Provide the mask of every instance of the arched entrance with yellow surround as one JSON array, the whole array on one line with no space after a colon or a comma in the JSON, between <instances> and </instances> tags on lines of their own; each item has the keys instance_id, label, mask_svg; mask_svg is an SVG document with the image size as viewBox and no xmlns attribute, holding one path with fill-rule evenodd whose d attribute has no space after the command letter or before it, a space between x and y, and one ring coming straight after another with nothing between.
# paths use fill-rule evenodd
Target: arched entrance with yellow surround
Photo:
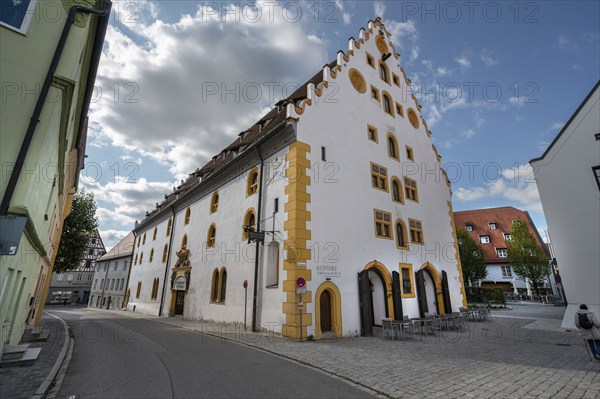
<instances>
[{"instance_id":1,"label":"arched entrance with yellow surround","mask_svg":"<svg viewBox=\"0 0 600 399\"><path fill-rule=\"evenodd\" d=\"M363 270L358 274L359 292L361 331L361 336L373 336L373 325L380 325L382 318L394 318L395 309L392 294L392 285L393 280L387 267L380 262L374 260L366 265Z\"/></svg>"},{"instance_id":2,"label":"arched entrance with yellow surround","mask_svg":"<svg viewBox=\"0 0 600 399\"><path fill-rule=\"evenodd\" d=\"M436 268L431 263L427 262L422 265L416 276L416 285L421 316L422 318L425 312L432 313L433 309L429 309L428 302L435 298L435 309L437 310L437 314L442 315L446 313L445 310L446 309L443 292L442 279ZM433 286L429 296L433 293L434 298L428 298L426 285L426 281L430 279L433 283Z\"/></svg>"},{"instance_id":3,"label":"arched entrance with yellow surround","mask_svg":"<svg viewBox=\"0 0 600 399\"><path fill-rule=\"evenodd\" d=\"M342 336L341 296L338 288L332 281L324 281L318 288L315 295L315 331L317 339L321 339L325 332L334 332L337 338Z\"/></svg>"}]
</instances>

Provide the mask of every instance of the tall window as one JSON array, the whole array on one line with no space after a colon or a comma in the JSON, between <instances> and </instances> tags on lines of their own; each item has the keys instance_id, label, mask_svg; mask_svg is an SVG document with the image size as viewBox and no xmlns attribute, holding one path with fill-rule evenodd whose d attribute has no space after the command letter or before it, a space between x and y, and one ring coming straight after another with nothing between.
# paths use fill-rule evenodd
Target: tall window
<instances>
[{"instance_id":1,"label":"tall window","mask_svg":"<svg viewBox=\"0 0 600 399\"><path fill-rule=\"evenodd\" d=\"M395 137L390 133L387 138L388 142L388 155L392 158L396 160L399 160L399 154L397 141Z\"/></svg>"},{"instance_id":2,"label":"tall window","mask_svg":"<svg viewBox=\"0 0 600 399\"><path fill-rule=\"evenodd\" d=\"M255 168L250 171L248 175L247 186L247 196L254 194L258 192L259 178L259 174L258 170Z\"/></svg>"},{"instance_id":3,"label":"tall window","mask_svg":"<svg viewBox=\"0 0 600 399\"><path fill-rule=\"evenodd\" d=\"M191 215L191 210L189 207L186 209L184 221L184 225L188 225L190 221Z\"/></svg>"},{"instance_id":4,"label":"tall window","mask_svg":"<svg viewBox=\"0 0 600 399\"><path fill-rule=\"evenodd\" d=\"M214 224L209 227L209 228L207 236L207 247L214 247L216 240L216 227Z\"/></svg>"},{"instance_id":5,"label":"tall window","mask_svg":"<svg viewBox=\"0 0 600 399\"><path fill-rule=\"evenodd\" d=\"M141 236L138 236L137 248L138 247L139 248L141 241Z\"/></svg>"},{"instance_id":6,"label":"tall window","mask_svg":"<svg viewBox=\"0 0 600 399\"><path fill-rule=\"evenodd\" d=\"M373 56L367 52L366 55L366 60L367 64L371 66L373 68L375 68L375 60Z\"/></svg>"},{"instance_id":7,"label":"tall window","mask_svg":"<svg viewBox=\"0 0 600 399\"><path fill-rule=\"evenodd\" d=\"M387 65L384 62L380 61L379 64L379 68L380 78L389 84L390 83L389 72Z\"/></svg>"},{"instance_id":8,"label":"tall window","mask_svg":"<svg viewBox=\"0 0 600 399\"><path fill-rule=\"evenodd\" d=\"M153 233L153 241L156 240L157 234L157 227L155 227Z\"/></svg>"},{"instance_id":9,"label":"tall window","mask_svg":"<svg viewBox=\"0 0 600 399\"><path fill-rule=\"evenodd\" d=\"M388 114L392 116L394 116L394 110L392 107L393 101L391 97L388 93L384 91L382 95L384 111Z\"/></svg>"},{"instance_id":10,"label":"tall window","mask_svg":"<svg viewBox=\"0 0 600 399\"><path fill-rule=\"evenodd\" d=\"M187 235L184 235L182 239L181 247L182 249L186 249L187 247L188 238Z\"/></svg>"},{"instance_id":11,"label":"tall window","mask_svg":"<svg viewBox=\"0 0 600 399\"><path fill-rule=\"evenodd\" d=\"M254 209L250 208L246 213L244 217L244 226L252 227L255 231L256 229L256 219ZM249 235L247 231L244 228L242 238L243 240L247 240Z\"/></svg>"},{"instance_id":12,"label":"tall window","mask_svg":"<svg viewBox=\"0 0 600 399\"><path fill-rule=\"evenodd\" d=\"M219 285L219 272L216 268L213 272L212 281L211 288L212 286L211 293L211 302L217 302L219 297L218 295Z\"/></svg>"},{"instance_id":13,"label":"tall window","mask_svg":"<svg viewBox=\"0 0 600 399\"><path fill-rule=\"evenodd\" d=\"M372 187L376 188L381 190L388 191L387 182L387 169L377 164L371 163Z\"/></svg>"},{"instance_id":14,"label":"tall window","mask_svg":"<svg viewBox=\"0 0 600 399\"><path fill-rule=\"evenodd\" d=\"M418 193L417 184L415 180L406 177L404 178L405 190L406 198L416 202L418 202Z\"/></svg>"},{"instance_id":15,"label":"tall window","mask_svg":"<svg viewBox=\"0 0 600 399\"><path fill-rule=\"evenodd\" d=\"M219 194L218 192L214 192L212 196L211 201L210 213L213 213L217 211L218 210L219 200Z\"/></svg>"},{"instance_id":16,"label":"tall window","mask_svg":"<svg viewBox=\"0 0 600 399\"><path fill-rule=\"evenodd\" d=\"M410 232L411 242L413 242L419 244L423 244L424 240L423 237L423 233L421 221L410 219L409 220Z\"/></svg>"},{"instance_id":17,"label":"tall window","mask_svg":"<svg viewBox=\"0 0 600 399\"><path fill-rule=\"evenodd\" d=\"M138 254L136 254L134 264L135 265L139 264L138 263Z\"/></svg>"},{"instance_id":18,"label":"tall window","mask_svg":"<svg viewBox=\"0 0 600 399\"><path fill-rule=\"evenodd\" d=\"M171 232L172 226L172 221L171 217L168 221L166 232L166 236L169 236Z\"/></svg>"},{"instance_id":19,"label":"tall window","mask_svg":"<svg viewBox=\"0 0 600 399\"><path fill-rule=\"evenodd\" d=\"M143 261L143 253L144 252L140 253L139 264L141 265Z\"/></svg>"},{"instance_id":20,"label":"tall window","mask_svg":"<svg viewBox=\"0 0 600 399\"><path fill-rule=\"evenodd\" d=\"M162 262L162 263L166 263L167 258L168 254L168 244L165 244L163 249Z\"/></svg>"},{"instance_id":21,"label":"tall window","mask_svg":"<svg viewBox=\"0 0 600 399\"><path fill-rule=\"evenodd\" d=\"M140 296L142 286L142 282L140 281L138 281L136 293L136 298L139 298Z\"/></svg>"},{"instance_id":22,"label":"tall window","mask_svg":"<svg viewBox=\"0 0 600 399\"><path fill-rule=\"evenodd\" d=\"M154 249L152 248L150 252L149 260L150 264L153 260L154 253Z\"/></svg>"},{"instance_id":23,"label":"tall window","mask_svg":"<svg viewBox=\"0 0 600 399\"><path fill-rule=\"evenodd\" d=\"M144 233L142 243L142 245L145 245L146 241L146 233Z\"/></svg>"},{"instance_id":24,"label":"tall window","mask_svg":"<svg viewBox=\"0 0 600 399\"><path fill-rule=\"evenodd\" d=\"M391 233L392 235L391 228L391 213L378 210L374 210L375 228L376 237L382 238L386 238L390 239L392 238Z\"/></svg>"},{"instance_id":25,"label":"tall window","mask_svg":"<svg viewBox=\"0 0 600 399\"><path fill-rule=\"evenodd\" d=\"M396 222L396 241L397 247L402 249L407 248L408 244L407 234L406 232L406 228L403 221L399 220L397 221Z\"/></svg>"},{"instance_id":26,"label":"tall window","mask_svg":"<svg viewBox=\"0 0 600 399\"><path fill-rule=\"evenodd\" d=\"M391 182L391 186L392 198L393 202L404 203L404 200L402 190L402 186L400 180L396 177L392 177Z\"/></svg>"},{"instance_id":27,"label":"tall window","mask_svg":"<svg viewBox=\"0 0 600 399\"><path fill-rule=\"evenodd\" d=\"M154 300L157 298L158 294L159 283L159 279L154 277L153 284L151 295L151 299Z\"/></svg>"},{"instance_id":28,"label":"tall window","mask_svg":"<svg viewBox=\"0 0 600 399\"><path fill-rule=\"evenodd\" d=\"M413 278L412 265L408 264L400 264L401 274L400 272L402 291L402 297L414 297L415 295L413 288L414 284L412 278Z\"/></svg>"},{"instance_id":29,"label":"tall window","mask_svg":"<svg viewBox=\"0 0 600 399\"><path fill-rule=\"evenodd\" d=\"M220 276L220 283L219 302L221 303L225 303L226 295L227 274L226 268L225 270L224 267L221 271Z\"/></svg>"}]
</instances>

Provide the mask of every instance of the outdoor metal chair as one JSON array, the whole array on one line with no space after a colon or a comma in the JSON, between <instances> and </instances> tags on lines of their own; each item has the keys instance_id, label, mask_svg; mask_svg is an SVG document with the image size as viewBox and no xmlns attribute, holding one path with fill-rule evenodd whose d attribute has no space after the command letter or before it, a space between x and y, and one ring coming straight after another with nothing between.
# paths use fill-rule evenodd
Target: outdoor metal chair
<instances>
[{"instance_id":1,"label":"outdoor metal chair","mask_svg":"<svg viewBox=\"0 0 600 399\"><path fill-rule=\"evenodd\" d=\"M382 319L383 334L384 340L386 336L386 335L391 334L391 339L394 340L394 337L396 333L396 331L399 331L399 328L395 325L393 324L391 319L389 318L384 318L386 319Z\"/></svg>"}]
</instances>

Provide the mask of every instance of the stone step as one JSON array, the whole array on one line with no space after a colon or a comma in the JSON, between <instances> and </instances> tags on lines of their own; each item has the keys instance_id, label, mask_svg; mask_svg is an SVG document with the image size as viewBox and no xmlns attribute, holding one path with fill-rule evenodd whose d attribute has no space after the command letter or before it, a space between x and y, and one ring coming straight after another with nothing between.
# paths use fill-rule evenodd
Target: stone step
<instances>
[{"instance_id":1,"label":"stone step","mask_svg":"<svg viewBox=\"0 0 600 399\"><path fill-rule=\"evenodd\" d=\"M28 348L22 355L19 359L4 360L0 361L0 367L27 367L33 365L38 357L40 353L42 348Z\"/></svg>"},{"instance_id":2,"label":"stone step","mask_svg":"<svg viewBox=\"0 0 600 399\"><path fill-rule=\"evenodd\" d=\"M38 342L47 341L47 340L49 336L49 330L45 329L41 330L37 329L35 329L31 332L26 332L23 336L21 342Z\"/></svg>"},{"instance_id":3,"label":"stone step","mask_svg":"<svg viewBox=\"0 0 600 399\"><path fill-rule=\"evenodd\" d=\"M24 352L29 348L29 344L21 344L19 345L6 345L3 353L2 356L1 360L8 360L17 359L23 356Z\"/></svg>"}]
</instances>

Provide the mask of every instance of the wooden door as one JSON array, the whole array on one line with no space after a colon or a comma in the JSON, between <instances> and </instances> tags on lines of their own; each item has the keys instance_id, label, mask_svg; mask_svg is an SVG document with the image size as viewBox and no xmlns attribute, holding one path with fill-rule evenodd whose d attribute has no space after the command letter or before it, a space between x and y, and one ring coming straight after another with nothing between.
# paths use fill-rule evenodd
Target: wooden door
<instances>
[{"instance_id":1,"label":"wooden door","mask_svg":"<svg viewBox=\"0 0 600 399\"><path fill-rule=\"evenodd\" d=\"M320 298L320 320L321 332L323 333L332 331L332 300L330 292L326 290L321 293Z\"/></svg>"},{"instance_id":2,"label":"wooden door","mask_svg":"<svg viewBox=\"0 0 600 399\"><path fill-rule=\"evenodd\" d=\"M183 315L184 305L185 296L185 292L183 291L177 291L176 297L176 301L174 309L174 314L177 315Z\"/></svg>"},{"instance_id":3,"label":"wooden door","mask_svg":"<svg viewBox=\"0 0 600 399\"><path fill-rule=\"evenodd\" d=\"M358 273L359 295L360 309L361 331L361 336L373 336L373 312L371 291L370 287L371 285L367 270Z\"/></svg>"}]
</instances>

